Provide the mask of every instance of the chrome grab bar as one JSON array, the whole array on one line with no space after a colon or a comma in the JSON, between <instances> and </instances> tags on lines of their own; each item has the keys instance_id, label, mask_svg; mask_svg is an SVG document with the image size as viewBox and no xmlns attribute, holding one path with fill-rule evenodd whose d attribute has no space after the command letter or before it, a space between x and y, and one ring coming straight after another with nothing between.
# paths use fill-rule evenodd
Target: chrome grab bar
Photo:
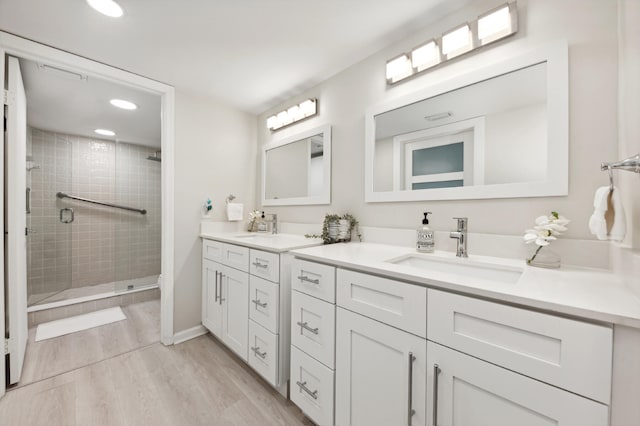
<instances>
[{"instance_id":1,"label":"chrome grab bar","mask_svg":"<svg viewBox=\"0 0 640 426\"><path fill-rule=\"evenodd\" d=\"M63 192L57 192L57 197L61 199L66 198L90 203L94 204L126 210L136 212L144 215L147 213L146 209L140 209L124 206L108 203L93 200L81 197L74 196L67 194Z\"/></svg>"}]
</instances>

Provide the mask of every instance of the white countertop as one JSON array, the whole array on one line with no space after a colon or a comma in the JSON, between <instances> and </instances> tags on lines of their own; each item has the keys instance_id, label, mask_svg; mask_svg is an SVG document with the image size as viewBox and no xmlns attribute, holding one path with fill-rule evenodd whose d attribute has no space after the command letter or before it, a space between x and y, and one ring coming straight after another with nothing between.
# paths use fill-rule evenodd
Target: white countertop
<instances>
[{"instance_id":1,"label":"white countertop","mask_svg":"<svg viewBox=\"0 0 640 426\"><path fill-rule=\"evenodd\" d=\"M272 252L280 253L295 249L316 246L322 244L322 240L315 238L307 238L301 235L289 234L281 234L238 232L233 233L225 232L204 232L199 235L202 238L215 240L245 246L251 248Z\"/></svg>"},{"instance_id":2,"label":"white countertop","mask_svg":"<svg viewBox=\"0 0 640 426\"><path fill-rule=\"evenodd\" d=\"M527 266L524 261L483 256L470 256L469 261L501 265L506 268L523 268L522 276L513 284L499 283L457 274L453 265L450 272L430 271L410 266L390 263L386 260L417 253L411 248L379 244L353 243L326 245L292 251L296 257L383 276L441 289L449 290L587 319L640 328L640 299L624 285L619 277L607 270L584 268L564 265L559 269L545 269ZM465 259L457 259L453 253L436 251L432 254L419 255L449 262L465 263Z\"/></svg>"}]
</instances>

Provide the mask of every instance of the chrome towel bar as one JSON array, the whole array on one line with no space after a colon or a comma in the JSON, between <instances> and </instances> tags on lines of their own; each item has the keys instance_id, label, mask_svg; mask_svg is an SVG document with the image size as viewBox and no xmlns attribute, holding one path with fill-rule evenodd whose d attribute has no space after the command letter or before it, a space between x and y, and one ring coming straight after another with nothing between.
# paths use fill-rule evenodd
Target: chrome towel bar
<instances>
[{"instance_id":1,"label":"chrome towel bar","mask_svg":"<svg viewBox=\"0 0 640 426\"><path fill-rule=\"evenodd\" d=\"M93 200L81 197L74 196L67 194L63 192L57 192L57 197L61 199L66 198L86 202L103 206L116 208L136 212L144 215L147 213L146 209L140 209L124 206L108 203Z\"/></svg>"}]
</instances>

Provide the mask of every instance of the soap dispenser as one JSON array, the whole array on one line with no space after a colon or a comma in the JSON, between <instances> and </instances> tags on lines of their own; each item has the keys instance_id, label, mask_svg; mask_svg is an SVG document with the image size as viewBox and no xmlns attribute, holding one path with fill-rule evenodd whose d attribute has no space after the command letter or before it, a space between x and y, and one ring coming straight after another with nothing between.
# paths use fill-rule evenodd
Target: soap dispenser
<instances>
[{"instance_id":1,"label":"soap dispenser","mask_svg":"<svg viewBox=\"0 0 640 426\"><path fill-rule=\"evenodd\" d=\"M428 214L431 214L431 212L424 212L424 218L422 221L422 225L417 229L416 250L419 252L428 253L432 253L435 247L433 230L429 226Z\"/></svg>"},{"instance_id":2,"label":"soap dispenser","mask_svg":"<svg viewBox=\"0 0 640 426\"><path fill-rule=\"evenodd\" d=\"M261 213L261 215L257 223L257 232L267 232L267 224L265 221L265 214L263 210Z\"/></svg>"}]
</instances>

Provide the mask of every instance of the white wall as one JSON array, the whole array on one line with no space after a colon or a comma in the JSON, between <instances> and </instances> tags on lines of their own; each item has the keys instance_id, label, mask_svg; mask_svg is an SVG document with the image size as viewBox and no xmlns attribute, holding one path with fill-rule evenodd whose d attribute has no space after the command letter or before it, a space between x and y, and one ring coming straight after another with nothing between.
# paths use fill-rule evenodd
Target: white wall
<instances>
[{"instance_id":1,"label":"white wall","mask_svg":"<svg viewBox=\"0 0 640 426\"><path fill-rule=\"evenodd\" d=\"M477 0L464 9L443 18L434 17L434 22L419 33L368 58L315 87L265 112L258 119L258 144L269 143L272 139L264 124L267 116L309 97L318 97L320 115L277 132L276 137L285 137L327 122L333 126L332 185L332 202L330 206L279 207L270 208L285 222L321 222L326 212L351 212L366 226L412 228L420 223L421 213L426 208L434 213L431 222L435 230L448 230L454 227L453 216L469 216L470 232L518 235L531 226L535 217L556 210L573 220L566 237L592 238L588 230L588 219L592 212L593 193L597 187L607 183L607 177L598 170L600 162L616 156L617 86L617 2L597 0L519 0L519 30L517 35L485 50L472 54L406 82L387 88L385 80L385 61L497 5L499 1ZM569 196L528 199L516 199L364 204L364 111L368 106L407 94L478 66L560 39L566 39L569 45L570 85L570 170Z\"/></svg>"},{"instance_id":2,"label":"white wall","mask_svg":"<svg viewBox=\"0 0 640 426\"><path fill-rule=\"evenodd\" d=\"M200 223L202 214L201 205L207 197L211 198L214 208L211 220L225 221L224 199L230 194L235 194L237 202L244 203L246 213L254 208L256 173L254 165L257 161L256 136L256 116L241 112L209 98L203 98L176 90L175 201L175 279L174 334L201 324L201 242L199 238Z\"/></svg>"},{"instance_id":3,"label":"white wall","mask_svg":"<svg viewBox=\"0 0 640 426\"><path fill-rule=\"evenodd\" d=\"M640 0L619 0L619 75L619 119L618 156L615 160L623 159L640 152L640 28L638 24L640 17ZM634 174L620 171L615 173L616 184L621 190L626 208L628 232L624 244L640 250L640 174Z\"/></svg>"}]
</instances>

